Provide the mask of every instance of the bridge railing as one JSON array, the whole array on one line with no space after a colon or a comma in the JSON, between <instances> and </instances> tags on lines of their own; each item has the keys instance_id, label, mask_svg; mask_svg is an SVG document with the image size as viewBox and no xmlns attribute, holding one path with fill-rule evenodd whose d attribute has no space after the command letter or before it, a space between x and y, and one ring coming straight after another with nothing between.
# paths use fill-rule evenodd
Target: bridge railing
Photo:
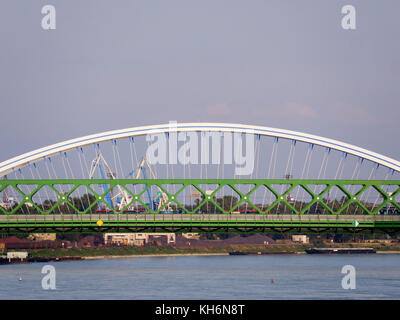
<instances>
[{"instance_id":1,"label":"bridge railing","mask_svg":"<svg viewBox=\"0 0 400 320\"><path fill-rule=\"evenodd\" d=\"M132 214L127 215L117 214L56 214L52 215L40 214L25 215L0 215L0 233L12 233L55 232L59 233L72 232L102 233L151 232L217 232L221 233L230 232L246 233L251 232L309 232L313 233L318 232L350 233L367 232L382 232L394 234L400 231L400 215L387 216L383 215L296 215L279 214L275 215L257 214L250 215L244 214L142 214L138 215Z\"/></svg>"}]
</instances>

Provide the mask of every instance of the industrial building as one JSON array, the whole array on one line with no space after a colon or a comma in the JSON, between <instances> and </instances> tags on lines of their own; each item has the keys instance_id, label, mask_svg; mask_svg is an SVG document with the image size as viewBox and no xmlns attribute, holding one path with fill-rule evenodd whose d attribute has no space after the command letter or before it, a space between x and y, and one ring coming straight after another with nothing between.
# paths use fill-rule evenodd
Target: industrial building
<instances>
[{"instance_id":1,"label":"industrial building","mask_svg":"<svg viewBox=\"0 0 400 320\"><path fill-rule=\"evenodd\" d=\"M35 234L30 234L28 237L29 240L40 241L55 241L56 239L56 233L33 233Z\"/></svg>"},{"instance_id":2,"label":"industrial building","mask_svg":"<svg viewBox=\"0 0 400 320\"><path fill-rule=\"evenodd\" d=\"M114 245L137 246L141 246L153 244L163 244L164 241L168 245L175 244L176 240L176 236L175 233L104 233L104 245Z\"/></svg>"},{"instance_id":3,"label":"industrial building","mask_svg":"<svg viewBox=\"0 0 400 320\"><path fill-rule=\"evenodd\" d=\"M305 244L309 243L309 237L306 235L292 235L292 241L295 242L305 243Z\"/></svg>"}]
</instances>

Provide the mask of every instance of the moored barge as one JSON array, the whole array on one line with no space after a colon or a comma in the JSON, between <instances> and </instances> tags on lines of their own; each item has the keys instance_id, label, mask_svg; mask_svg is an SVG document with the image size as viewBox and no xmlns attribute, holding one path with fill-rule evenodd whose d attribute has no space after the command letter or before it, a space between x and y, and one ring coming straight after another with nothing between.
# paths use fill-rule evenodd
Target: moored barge
<instances>
[{"instance_id":1,"label":"moored barge","mask_svg":"<svg viewBox=\"0 0 400 320\"><path fill-rule=\"evenodd\" d=\"M305 250L307 254L370 254L377 253L375 252L377 251L372 248L314 248L306 250Z\"/></svg>"},{"instance_id":2,"label":"moored barge","mask_svg":"<svg viewBox=\"0 0 400 320\"><path fill-rule=\"evenodd\" d=\"M259 252L251 252L253 251L247 252L239 252L235 251L237 252L229 252L229 255L271 255L288 254L295 254L298 252L287 251L283 251Z\"/></svg>"}]
</instances>

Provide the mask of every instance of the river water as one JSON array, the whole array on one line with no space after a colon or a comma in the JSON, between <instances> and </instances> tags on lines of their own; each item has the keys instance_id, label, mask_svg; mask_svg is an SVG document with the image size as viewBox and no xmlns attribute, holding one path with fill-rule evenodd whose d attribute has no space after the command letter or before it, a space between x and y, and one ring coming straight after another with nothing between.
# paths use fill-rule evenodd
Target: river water
<instances>
[{"instance_id":1,"label":"river water","mask_svg":"<svg viewBox=\"0 0 400 320\"><path fill-rule=\"evenodd\" d=\"M56 270L56 290L42 290L42 278L46 275L41 273L42 267L47 263L38 263L0 266L0 299L400 299L400 254L373 254L371 255L292 255L248 256L188 256L166 257L143 257L112 259L60 262L50 263ZM356 289L343 290L341 282L344 276L341 272L343 265L353 265L356 271Z\"/></svg>"}]
</instances>

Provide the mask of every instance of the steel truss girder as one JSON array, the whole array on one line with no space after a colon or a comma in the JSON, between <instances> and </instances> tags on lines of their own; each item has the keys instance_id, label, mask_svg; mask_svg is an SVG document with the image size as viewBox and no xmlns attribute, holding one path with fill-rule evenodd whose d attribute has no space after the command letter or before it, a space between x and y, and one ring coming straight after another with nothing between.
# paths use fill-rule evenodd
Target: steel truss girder
<instances>
[{"instance_id":1,"label":"steel truss girder","mask_svg":"<svg viewBox=\"0 0 400 320\"><path fill-rule=\"evenodd\" d=\"M311 232L352 232L378 231L396 233L400 228L400 216L392 216L391 220L379 219L381 210L389 206L400 212L399 196L400 192L400 180L337 180L229 179L119 179L112 180L106 179L91 180L86 179L77 180L1 180L0 185L0 192L8 188L13 188L21 195L22 201L9 211L0 206L0 232L40 232L101 232L122 231L133 232L167 230L178 232L294 232L304 231ZM124 209L118 211L108 206L109 213L105 216L92 212L95 206L104 200L105 194L119 185L130 193L133 201L140 202L147 212L132 219L133 214L126 214ZM162 214L163 207L153 212L140 198L152 185L160 188L168 197L168 202L175 202L182 210L183 214ZM70 200L70 196L79 186L84 186L93 193L95 199L84 211L79 211ZM196 208L188 208L177 200L179 194L190 185L201 193L203 199ZM228 186L237 193L239 199L235 206L227 210L222 209L215 196L224 186ZM52 189L57 196L51 209L45 212L32 198L45 186ZM276 200L266 208L260 208L249 199L262 185L275 195ZM334 187L338 187L347 197L347 201L334 211L322 197ZM290 203L287 196L299 185L311 196L311 201L300 209ZM377 191L383 201L371 211L367 203L361 200L361 196L370 186ZM219 208L221 220L211 219L212 214L198 214L198 210L208 202ZM353 225L355 216L343 214L352 203L357 205L366 219L360 219L357 226ZM266 214L273 209L278 208L282 204L290 208L293 219L284 219L282 214ZM328 215L319 215L313 221L306 212L315 204L322 206ZM55 209L62 203L68 203L75 211L68 220L67 215L59 215ZM232 214L244 204L256 212L252 221L247 214ZM137 195L127 188L126 184L141 184L147 186ZM36 215L20 214L22 205L31 203ZM98 184L108 184L110 189L103 193L96 193L91 186ZM74 186L66 193L62 194L53 186L63 184ZM349 185L361 185L360 191L352 195L345 187ZM207 194L199 185L218 185L211 194ZM165 185L178 184L183 186L176 192L171 194ZM325 185L324 189L319 194L313 193L309 185ZM36 185L28 195L21 190L20 185ZM392 194L387 193L383 190L382 185L398 187ZM273 185L288 185L287 190L281 195ZM240 192L239 185L253 185L247 193ZM104 219L102 227L96 224L99 219Z\"/></svg>"},{"instance_id":2,"label":"steel truss girder","mask_svg":"<svg viewBox=\"0 0 400 320\"><path fill-rule=\"evenodd\" d=\"M281 205L290 209L292 214L305 214L315 205L320 206L326 213L340 215L352 205L356 205L361 210L363 214L376 215L383 209L389 206L400 212L400 203L395 200L400 193L400 180L309 180L261 179L111 179L65 179L63 180L4 180L0 182L0 192L11 186L20 194L22 200L11 210L7 210L0 205L0 213L12 215L21 212L21 207L25 204L30 204L38 214L49 214L56 213L56 209L65 202L78 214L85 214L92 213L94 207L100 203L106 205L109 213L124 213L132 203L140 203L147 213L158 214L163 212L168 204L174 203L183 213L195 214L207 203L213 205L220 213L230 214L244 204L259 214L265 214L275 209L279 211ZM132 197L131 202L118 211L104 201L104 197L116 187L123 187ZM156 210L142 201L141 196L152 186L159 188L167 195L168 199L164 205ZM76 208L70 198L71 194L81 186L83 186L95 196L95 200L88 207L81 211ZM178 201L178 195L191 186L201 193L202 201L196 207L191 209ZM227 210L221 207L215 196L225 186L231 188L238 196L238 202L231 208ZM32 198L45 186L53 190L57 197L52 207L46 211ZM266 208L261 208L250 200L251 195L262 187L266 187L277 199ZM299 185L311 198L310 202L299 208L294 205L287 199L291 192ZM323 197L335 186L344 193L347 198L335 211ZM367 202L361 200L362 195L371 187L376 190L383 201L370 209ZM107 184L109 188L105 193L96 193L91 186ZM142 191L136 194L125 186L129 185L146 185ZM54 185L74 185L67 193L62 194ZM209 184L218 186L211 194L207 194L200 186ZM353 194L347 190L346 185L356 185L362 187L357 193ZM382 185L389 186L397 186L397 190L390 195L382 189ZM18 187L22 185L36 186L30 194L25 193ZM183 185L177 192L171 193L165 185ZM247 194L240 191L238 185L254 185ZM323 190L317 194L312 191L310 185L321 185L325 186ZM273 185L289 186L284 193L280 194Z\"/></svg>"}]
</instances>

